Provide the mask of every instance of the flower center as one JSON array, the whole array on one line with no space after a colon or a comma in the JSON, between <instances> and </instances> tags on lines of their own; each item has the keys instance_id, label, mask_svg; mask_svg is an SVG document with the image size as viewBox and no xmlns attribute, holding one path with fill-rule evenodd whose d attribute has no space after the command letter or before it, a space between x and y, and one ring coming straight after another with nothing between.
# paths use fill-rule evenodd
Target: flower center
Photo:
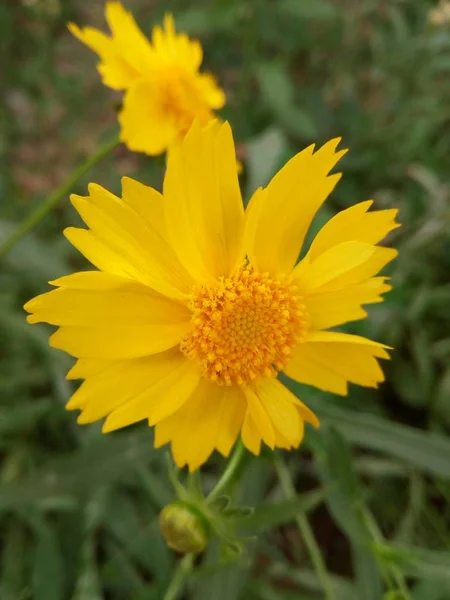
<instances>
[{"instance_id":1,"label":"flower center","mask_svg":"<svg viewBox=\"0 0 450 600\"><path fill-rule=\"evenodd\" d=\"M201 95L196 85L196 81L190 73L186 73L180 69L173 68L168 70L162 75L160 85L159 100L162 111L174 120L179 131L182 136L186 134L196 116L203 122L207 122L212 116L208 106Z\"/></svg>"},{"instance_id":2,"label":"flower center","mask_svg":"<svg viewBox=\"0 0 450 600\"><path fill-rule=\"evenodd\" d=\"M307 327L307 316L300 294L289 279L274 280L266 273L257 273L249 266L244 266L234 277L220 278L215 286L202 286L194 290L190 298L193 328L180 345L181 350L190 358L199 362L202 368L203 376L223 385L246 385L259 377L273 377L284 367L290 358L292 349L304 338Z\"/></svg>"}]
</instances>

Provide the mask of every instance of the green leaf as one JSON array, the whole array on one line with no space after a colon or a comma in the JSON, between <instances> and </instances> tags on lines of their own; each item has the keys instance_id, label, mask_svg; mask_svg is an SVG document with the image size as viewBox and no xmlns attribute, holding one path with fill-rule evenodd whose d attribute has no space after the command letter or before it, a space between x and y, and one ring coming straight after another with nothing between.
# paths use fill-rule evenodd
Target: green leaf
<instances>
[{"instance_id":1,"label":"green leaf","mask_svg":"<svg viewBox=\"0 0 450 600\"><path fill-rule=\"evenodd\" d=\"M448 583L441 581L422 581L417 584L412 590L411 595L412 600L447 600L448 596Z\"/></svg>"},{"instance_id":2,"label":"green leaf","mask_svg":"<svg viewBox=\"0 0 450 600\"><path fill-rule=\"evenodd\" d=\"M251 515L238 520L238 524L249 530L261 532L276 526L281 525L290 521L300 512L304 513L314 508L323 500L324 494L323 490L319 490L300 496L297 498L274 503L266 503L256 507Z\"/></svg>"},{"instance_id":3,"label":"green leaf","mask_svg":"<svg viewBox=\"0 0 450 600\"><path fill-rule=\"evenodd\" d=\"M327 488L326 501L334 518L341 528L353 541L363 545L367 543L369 539L361 511L361 494L356 474L353 467L351 454L347 444L334 429L328 428L325 432L315 436L316 440L313 448L317 469L323 484Z\"/></svg>"},{"instance_id":4,"label":"green leaf","mask_svg":"<svg viewBox=\"0 0 450 600\"><path fill-rule=\"evenodd\" d=\"M382 543L384 544L374 544L373 549L382 560L400 567L405 574L414 577L432 580L438 580L447 581L450 587L450 552L431 550L410 546L405 546L394 544Z\"/></svg>"},{"instance_id":5,"label":"green leaf","mask_svg":"<svg viewBox=\"0 0 450 600\"><path fill-rule=\"evenodd\" d=\"M123 494L116 493L110 497L105 517L103 522L105 527L120 543L123 550L144 569L154 577L156 581L165 584L170 580L170 576L173 565L173 555L169 550L162 537L156 516L150 506L145 518L147 522L143 522L142 518L137 514L135 504Z\"/></svg>"},{"instance_id":6,"label":"green leaf","mask_svg":"<svg viewBox=\"0 0 450 600\"><path fill-rule=\"evenodd\" d=\"M258 187L267 185L279 166L279 162L287 148L287 141L284 135L279 128L271 127L257 137L252 139L248 144L248 156L247 160L248 174L248 180L247 187L250 196Z\"/></svg>"},{"instance_id":7,"label":"green leaf","mask_svg":"<svg viewBox=\"0 0 450 600\"><path fill-rule=\"evenodd\" d=\"M373 415L364 414L333 406L329 403L311 395L308 403L324 422L330 422L347 441L358 446L393 456L430 474L450 478L450 462L447 458L450 454L450 439L437 434L422 431L400 424L392 423Z\"/></svg>"},{"instance_id":8,"label":"green leaf","mask_svg":"<svg viewBox=\"0 0 450 600\"><path fill-rule=\"evenodd\" d=\"M316 435L317 440L313 447L320 477L329 490L326 500L333 517L350 539L353 563L359 594L367 600L379 600L383 589L378 566L369 549L370 536L365 523L363 512L362 495L358 478L353 465L352 456L348 445L339 433L334 429L329 428L321 435Z\"/></svg>"},{"instance_id":9,"label":"green leaf","mask_svg":"<svg viewBox=\"0 0 450 600\"><path fill-rule=\"evenodd\" d=\"M33 564L32 585L34 593L33 598L36 600L63 600L63 581L64 573L58 541L56 536L52 529L43 523L40 523L36 530L37 540L35 551Z\"/></svg>"},{"instance_id":10,"label":"green leaf","mask_svg":"<svg viewBox=\"0 0 450 600\"><path fill-rule=\"evenodd\" d=\"M84 542L82 550L82 561L77 579L76 587L71 600L103 600L103 596L95 557L95 543L93 537L89 536Z\"/></svg>"},{"instance_id":11,"label":"green leaf","mask_svg":"<svg viewBox=\"0 0 450 600\"><path fill-rule=\"evenodd\" d=\"M27 237L23 239L5 255L6 264L8 264L19 271L23 271L24 275L44 287L46 281L54 279L67 273L69 269L68 265L58 252L55 252L49 244L42 242L36 238L34 233L30 233ZM15 231L17 224L0 220L0 246Z\"/></svg>"},{"instance_id":12,"label":"green leaf","mask_svg":"<svg viewBox=\"0 0 450 600\"><path fill-rule=\"evenodd\" d=\"M277 562L268 568L268 577L279 580L285 580L297 585L300 589L322 594L323 590L323 586L315 571L308 569L295 567L285 563ZM336 596L337 600L363 600L357 593L354 586L350 580L340 576L329 574L331 585Z\"/></svg>"},{"instance_id":13,"label":"green leaf","mask_svg":"<svg viewBox=\"0 0 450 600\"><path fill-rule=\"evenodd\" d=\"M149 428L145 428L140 431L129 432L106 436L99 436L89 445L67 456L52 460L28 477L17 483L13 483L3 486L2 493L0 497L0 509L8 508L22 510L37 503L47 502L51 499L64 497L69 498L88 494L100 486L118 480L131 471L140 464L145 464L156 455L153 446L153 437Z\"/></svg>"},{"instance_id":14,"label":"green leaf","mask_svg":"<svg viewBox=\"0 0 450 600\"><path fill-rule=\"evenodd\" d=\"M327 0L302 1L300 0L280 0L278 3L278 9L292 17L298 17L305 20L325 20L334 18L338 15L338 11L337 7Z\"/></svg>"},{"instance_id":15,"label":"green leaf","mask_svg":"<svg viewBox=\"0 0 450 600\"><path fill-rule=\"evenodd\" d=\"M17 407L0 407L0 437L3 438L5 436L21 432L26 433L36 426L39 421L52 410L54 410L54 403L49 400L45 399L38 402L21 402Z\"/></svg>"},{"instance_id":16,"label":"green leaf","mask_svg":"<svg viewBox=\"0 0 450 600\"><path fill-rule=\"evenodd\" d=\"M267 105L272 111L278 122L290 132L307 139L314 139L317 135L317 129L312 117L296 105L293 83L285 65L282 61L277 60L261 64L258 68L256 73L261 89L261 94Z\"/></svg>"}]
</instances>

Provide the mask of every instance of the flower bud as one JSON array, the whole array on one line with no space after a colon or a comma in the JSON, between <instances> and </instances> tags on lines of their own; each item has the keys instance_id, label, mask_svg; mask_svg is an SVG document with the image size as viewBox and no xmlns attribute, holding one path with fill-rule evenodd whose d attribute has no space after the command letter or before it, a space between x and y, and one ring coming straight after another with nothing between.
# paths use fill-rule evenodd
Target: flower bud
<instances>
[{"instance_id":1,"label":"flower bud","mask_svg":"<svg viewBox=\"0 0 450 600\"><path fill-rule=\"evenodd\" d=\"M166 506L161 512L159 518L160 526L167 545L171 548L181 553L200 553L205 547L208 540L206 529L206 523L200 514L193 508L181 502L176 502Z\"/></svg>"}]
</instances>

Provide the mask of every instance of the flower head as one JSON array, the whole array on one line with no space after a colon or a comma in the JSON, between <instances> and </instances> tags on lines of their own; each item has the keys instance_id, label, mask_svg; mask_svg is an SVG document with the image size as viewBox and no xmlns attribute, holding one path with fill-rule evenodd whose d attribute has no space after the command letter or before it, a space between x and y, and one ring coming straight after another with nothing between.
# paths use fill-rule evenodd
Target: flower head
<instances>
[{"instance_id":1,"label":"flower head","mask_svg":"<svg viewBox=\"0 0 450 600\"><path fill-rule=\"evenodd\" d=\"M176 34L173 16L166 14L163 30L158 26L154 27L151 42L147 39L137 25L132 15L126 11L119 2L108 2L106 6L106 19L111 30L111 37L91 27L80 28L74 24L69 24L69 29L74 35L98 54L101 60L98 69L105 85L117 90L125 90L123 109L119 116L121 127L121 140L132 150L154 155L164 152L173 141L183 137L195 119L206 125L214 116L213 110L222 108L226 98L211 74L199 72L203 57L202 48L198 41L192 40L185 34Z\"/></svg>"},{"instance_id":2,"label":"flower head","mask_svg":"<svg viewBox=\"0 0 450 600\"><path fill-rule=\"evenodd\" d=\"M269 447L297 448L303 438L305 421L318 427L318 418L277 379L278 372L284 371L290 378L338 394L347 394L348 382L374 388L384 379L377 358L388 358L386 346L365 338L329 329L366 316L363 305L380 301L390 286L378 273L397 254L394 249L377 245L395 226L395 210L369 211L372 201L363 202L338 213L321 230L302 259L298 262L305 235L315 214L340 179L340 174L329 174L345 151L337 151L338 138L315 150L311 145L289 161L264 189L258 188L244 213L236 170L235 151L230 125L214 122L203 128L196 121L182 142L171 149L162 194L129 178L122 179L122 199L96 185L89 185L89 197L72 196L72 202L89 229L68 228L64 234L99 270L72 274L52 282L58 289L34 298L26 306L31 324L44 321L60 327L49 342L78 358L68 377L85 379L66 407L80 410L79 423L89 423L107 416L102 430L108 432L145 419L155 427L157 447L170 442L176 464L195 470L216 450L227 456L240 433L246 448L258 455L262 441Z\"/></svg>"}]
</instances>

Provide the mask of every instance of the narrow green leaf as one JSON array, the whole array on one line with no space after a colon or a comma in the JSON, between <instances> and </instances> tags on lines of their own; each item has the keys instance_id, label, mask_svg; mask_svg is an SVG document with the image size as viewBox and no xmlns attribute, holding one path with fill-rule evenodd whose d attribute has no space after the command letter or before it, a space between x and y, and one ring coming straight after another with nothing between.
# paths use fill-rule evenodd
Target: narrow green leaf
<instances>
[{"instance_id":1,"label":"narrow green leaf","mask_svg":"<svg viewBox=\"0 0 450 600\"><path fill-rule=\"evenodd\" d=\"M352 456L348 445L339 433L334 429L328 429L321 435L316 435L317 440L314 446L314 452L320 476L323 482L329 489L326 500L333 517L350 539L353 562L356 578L356 583L360 596L367 600L380 600L383 588L382 582L377 564L369 549L370 536L367 530L362 510L362 495L359 482L353 464Z\"/></svg>"},{"instance_id":2,"label":"narrow green leaf","mask_svg":"<svg viewBox=\"0 0 450 600\"><path fill-rule=\"evenodd\" d=\"M440 580L447 581L450 587L450 552L431 550L410 546L405 546L394 544L382 543L384 544L374 544L373 549L379 555L382 560L400 567L405 574L415 577L432 580Z\"/></svg>"},{"instance_id":3,"label":"narrow green leaf","mask_svg":"<svg viewBox=\"0 0 450 600\"><path fill-rule=\"evenodd\" d=\"M63 591L63 585L64 571L57 537L51 528L41 522L36 531L37 539L34 556L32 577L33 597L36 600L63 600L64 596Z\"/></svg>"},{"instance_id":4,"label":"narrow green leaf","mask_svg":"<svg viewBox=\"0 0 450 600\"><path fill-rule=\"evenodd\" d=\"M84 542L82 553L82 561L77 579L76 587L71 600L103 600L103 596L95 557L95 545L93 537L89 536Z\"/></svg>"},{"instance_id":5,"label":"narrow green leaf","mask_svg":"<svg viewBox=\"0 0 450 600\"><path fill-rule=\"evenodd\" d=\"M345 439L351 443L359 446L391 455L419 468L428 473L450 478L450 462L447 458L450 454L450 439L437 434L422 431L400 424L392 423L373 415L363 414L334 406L316 397L311 395L308 403L324 422L332 423Z\"/></svg>"},{"instance_id":6,"label":"narrow green leaf","mask_svg":"<svg viewBox=\"0 0 450 600\"><path fill-rule=\"evenodd\" d=\"M248 145L248 157L247 161L248 177L247 189L251 195L258 187L267 185L279 166L279 162L282 156L286 151L287 147L287 141L284 135L279 128L271 127L255 138L250 141Z\"/></svg>"},{"instance_id":7,"label":"narrow green leaf","mask_svg":"<svg viewBox=\"0 0 450 600\"><path fill-rule=\"evenodd\" d=\"M317 505L321 503L325 495L322 489L298 497L292 500L287 500L274 503L266 503L256 507L252 514L237 520L238 524L249 530L262 532L263 531L291 521L300 512L304 513L314 509Z\"/></svg>"},{"instance_id":8,"label":"narrow green leaf","mask_svg":"<svg viewBox=\"0 0 450 600\"><path fill-rule=\"evenodd\" d=\"M287 13L290 17L298 17L305 20L325 20L335 18L338 14L337 6L326 0L317 0L304 2L297 0L280 0L278 4L279 11Z\"/></svg>"},{"instance_id":9,"label":"narrow green leaf","mask_svg":"<svg viewBox=\"0 0 450 600\"><path fill-rule=\"evenodd\" d=\"M33 474L19 482L4 485L0 497L0 508L23 509L38 502L47 502L53 498L68 497L88 494L100 486L117 480L133 471L136 466L148 463L155 455L153 444L153 437L148 427L141 430L98 437L89 445L69 455L50 461Z\"/></svg>"}]
</instances>

